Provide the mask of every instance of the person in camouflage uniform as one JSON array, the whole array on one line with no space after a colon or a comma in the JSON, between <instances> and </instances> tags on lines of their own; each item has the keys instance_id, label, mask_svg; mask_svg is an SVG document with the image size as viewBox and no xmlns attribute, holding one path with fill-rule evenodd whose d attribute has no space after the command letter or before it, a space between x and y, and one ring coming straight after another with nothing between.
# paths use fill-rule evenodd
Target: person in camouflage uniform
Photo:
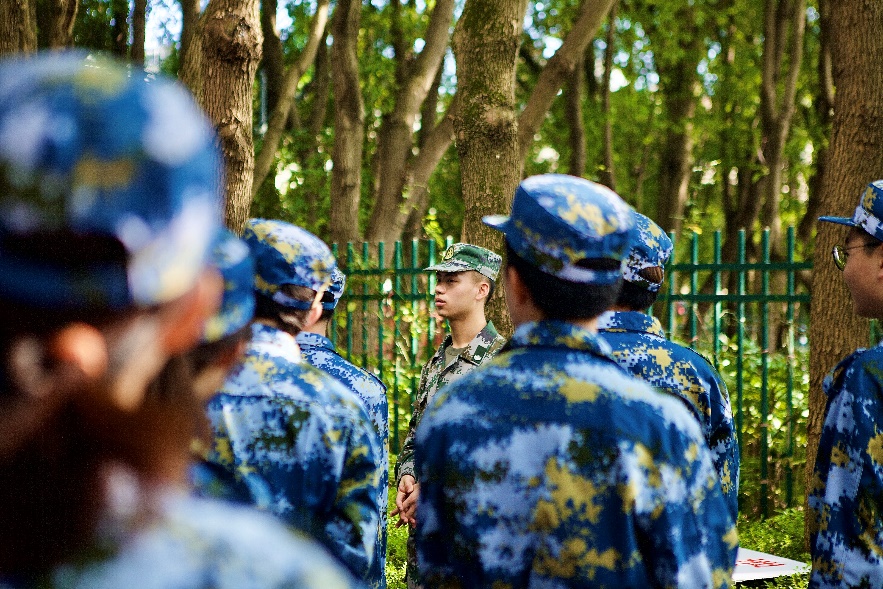
<instances>
[{"instance_id":1,"label":"person in camouflage uniform","mask_svg":"<svg viewBox=\"0 0 883 589\"><path fill-rule=\"evenodd\" d=\"M225 497L248 496L253 504L280 517L284 522L319 539L358 578L376 587L381 581L371 577L380 515L377 500L381 478L381 449L376 446L374 428L360 399L329 375L303 362L295 338L303 327L314 324L322 312L320 302L336 264L328 247L320 239L299 227L278 221L248 219L243 238L250 247L255 260L256 318L243 362L237 366L206 408L212 431L212 443L203 459L227 471L240 489L223 493Z\"/></svg>"},{"instance_id":2,"label":"person in camouflage uniform","mask_svg":"<svg viewBox=\"0 0 883 589\"><path fill-rule=\"evenodd\" d=\"M503 346L505 342L485 315L485 305L493 293L501 262L500 256L490 250L466 243L457 243L446 249L441 263L425 268L438 274L435 292L435 302L437 314L448 321L450 331L429 362L422 369L408 432L396 463L396 508L391 515L400 517L396 525L416 525L415 511L419 494L419 480L416 476L414 457L414 436L427 404L441 387L458 379L495 355ZM408 539L408 552L406 578L410 589L417 588L416 547L412 532Z\"/></svg>"},{"instance_id":3,"label":"person in camouflage uniform","mask_svg":"<svg viewBox=\"0 0 883 589\"><path fill-rule=\"evenodd\" d=\"M629 249L633 219L631 209L610 189L579 178L552 174L526 178L517 189L510 216L484 217L484 223L504 233L507 253L503 277L507 303L516 330L508 349L483 366L441 389L429 404L417 432L415 462L422 485L416 534L420 572L427 586L471 588L729 588L738 546L735 523L729 513L698 423L681 401L652 389L620 368L596 330L597 317L615 302L621 280L621 263Z\"/></svg>"},{"instance_id":4,"label":"person in camouflage uniform","mask_svg":"<svg viewBox=\"0 0 883 589\"><path fill-rule=\"evenodd\" d=\"M808 498L812 568L809 587L815 589L883 587L883 433L883 343L869 349L860 349L847 356L824 379L823 388L827 398L824 422ZM836 245L833 251L835 264L843 271L844 280L851 294L855 313L862 317L883 320L883 180L878 180L866 187L852 218L822 217L818 220L849 226L843 245Z\"/></svg>"},{"instance_id":5,"label":"person in camouflage uniform","mask_svg":"<svg viewBox=\"0 0 883 589\"><path fill-rule=\"evenodd\" d=\"M345 289L346 275L336 267L332 273L332 281L322 300L322 314L317 322L299 333L296 339L305 361L329 374L341 382L361 400L374 426L375 444L380 450L380 463L381 479L377 501L380 517L378 525L378 539L369 577L378 581L377 588L386 587L385 571L387 536L387 522L386 511L388 499L389 460L388 445L389 424L388 401L386 395L386 386L373 374L356 366L345 359L336 351L334 345L327 335L334 311Z\"/></svg>"},{"instance_id":6,"label":"person in camouflage uniform","mask_svg":"<svg viewBox=\"0 0 883 589\"><path fill-rule=\"evenodd\" d=\"M738 515L739 450L730 402L726 386L718 373L706 359L691 349L666 339L659 320L645 313L655 301L664 279L664 265L671 256L673 244L661 227L642 214L635 212L635 236L623 272L624 282L614 308L599 318L599 332L613 350L614 359L628 371L658 389L682 399L698 418L706 441L711 451L715 467L733 519Z\"/></svg>"},{"instance_id":7,"label":"person in camouflage uniform","mask_svg":"<svg viewBox=\"0 0 883 589\"><path fill-rule=\"evenodd\" d=\"M356 588L358 583L314 541L292 533L269 516L223 503L189 496L186 481L190 435L202 418L202 403L187 385L167 389L164 396L152 395L147 386L169 359L192 349L221 297L221 280L205 263L212 237L220 228L220 154L212 127L184 87L161 76L154 77L94 52L57 52L0 60L0 404L0 589L92 589L116 587L200 589Z\"/></svg>"}]
</instances>

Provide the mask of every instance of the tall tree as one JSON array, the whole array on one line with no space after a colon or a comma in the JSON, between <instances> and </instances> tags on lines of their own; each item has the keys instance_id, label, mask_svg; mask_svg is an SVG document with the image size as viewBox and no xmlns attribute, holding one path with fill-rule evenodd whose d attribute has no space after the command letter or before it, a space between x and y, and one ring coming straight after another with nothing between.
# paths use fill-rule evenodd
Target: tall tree
<instances>
[{"instance_id":1,"label":"tall tree","mask_svg":"<svg viewBox=\"0 0 883 589\"><path fill-rule=\"evenodd\" d=\"M820 209L822 213L851 216L864 185L883 176L883 62L878 57L883 54L883 3L860 0L840 0L829 5L833 81L836 88L828 167L822 185ZM868 345L869 322L855 316L851 308L850 297L837 270L827 254L835 244L842 243L844 227L823 223L818 226L816 249L819 253L812 275L812 302L810 327L810 413L808 425L806 487L811 489L815 459L826 407L822 386L823 377L841 358L858 347Z\"/></svg>"},{"instance_id":2,"label":"tall tree","mask_svg":"<svg viewBox=\"0 0 883 589\"><path fill-rule=\"evenodd\" d=\"M73 43L73 32L78 10L79 2L75 0L37 0L36 7L38 34L38 43L40 47L57 48L70 47Z\"/></svg>"},{"instance_id":3,"label":"tall tree","mask_svg":"<svg viewBox=\"0 0 883 589\"><path fill-rule=\"evenodd\" d=\"M257 68L261 57L262 35L259 17L258 0L211 0L201 17L190 42L181 73L182 78L215 125L220 139L225 161L225 195L226 199L225 222L232 230L240 232L247 218L251 202L254 167L254 153L252 133L253 107L253 90Z\"/></svg>"},{"instance_id":4,"label":"tall tree","mask_svg":"<svg viewBox=\"0 0 883 589\"><path fill-rule=\"evenodd\" d=\"M0 55L12 53L36 51L37 46L37 37L35 4L26 0L4 0L0 5Z\"/></svg>"}]
</instances>

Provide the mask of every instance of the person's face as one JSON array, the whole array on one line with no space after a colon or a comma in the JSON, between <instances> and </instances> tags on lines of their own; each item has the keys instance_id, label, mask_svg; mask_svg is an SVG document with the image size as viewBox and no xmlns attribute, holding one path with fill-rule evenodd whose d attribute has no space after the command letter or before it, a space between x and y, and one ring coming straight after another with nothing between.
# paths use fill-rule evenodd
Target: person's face
<instances>
[{"instance_id":1,"label":"person's face","mask_svg":"<svg viewBox=\"0 0 883 589\"><path fill-rule=\"evenodd\" d=\"M875 243L872 239L861 231L851 229L847 235L843 246L849 250L843 272L843 276L852 298L854 311L859 317L878 318L883 317L883 248L880 243L873 247L855 247L868 243Z\"/></svg>"},{"instance_id":2,"label":"person's face","mask_svg":"<svg viewBox=\"0 0 883 589\"><path fill-rule=\"evenodd\" d=\"M437 272L437 280L435 292L436 313L441 317L449 320L464 317L473 312L483 297L481 293L482 281L476 279L469 270L462 272Z\"/></svg>"}]
</instances>

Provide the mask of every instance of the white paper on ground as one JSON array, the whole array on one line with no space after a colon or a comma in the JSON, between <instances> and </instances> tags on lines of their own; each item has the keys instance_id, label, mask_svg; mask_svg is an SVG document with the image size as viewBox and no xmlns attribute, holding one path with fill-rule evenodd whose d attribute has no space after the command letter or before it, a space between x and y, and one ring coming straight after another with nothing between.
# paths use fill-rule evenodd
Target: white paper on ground
<instances>
[{"instance_id":1,"label":"white paper on ground","mask_svg":"<svg viewBox=\"0 0 883 589\"><path fill-rule=\"evenodd\" d=\"M738 582L771 578L781 576L808 572L810 568L808 564L801 562L761 552L740 548L738 549L736 565L733 576L733 581Z\"/></svg>"}]
</instances>

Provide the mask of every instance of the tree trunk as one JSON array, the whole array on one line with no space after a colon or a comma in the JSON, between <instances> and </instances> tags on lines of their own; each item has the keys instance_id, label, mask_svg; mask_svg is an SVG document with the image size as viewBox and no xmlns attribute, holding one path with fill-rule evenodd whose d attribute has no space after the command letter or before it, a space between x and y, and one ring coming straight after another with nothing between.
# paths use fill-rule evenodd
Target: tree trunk
<instances>
[{"instance_id":1,"label":"tree trunk","mask_svg":"<svg viewBox=\"0 0 883 589\"><path fill-rule=\"evenodd\" d=\"M261 19L263 42L261 67L265 75L267 112L274 112L283 90L285 65L284 64L284 53L276 22L277 0L262 0ZM259 187L263 179L260 174L256 174L254 185Z\"/></svg>"},{"instance_id":2,"label":"tree trunk","mask_svg":"<svg viewBox=\"0 0 883 589\"><path fill-rule=\"evenodd\" d=\"M131 61L137 65L143 67L145 62L145 50L146 20L147 0L135 0L134 3L132 20L133 40L131 51Z\"/></svg>"},{"instance_id":3,"label":"tree trunk","mask_svg":"<svg viewBox=\"0 0 883 589\"><path fill-rule=\"evenodd\" d=\"M36 16L33 3L28 0L3 0L0 4L0 55L23 52L32 52L37 50L37 39Z\"/></svg>"},{"instance_id":4,"label":"tree trunk","mask_svg":"<svg viewBox=\"0 0 883 589\"><path fill-rule=\"evenodd\" d=\"M704 49L703 35L697 30L694 8L685 3L676 12L675 21L683 24L676 34L671 52L663 52L657 62L663 107L667 120L661 152L659 187L659 194L655 219L665 230L680 233L684 215L684 210L689 194L689 183L693 165L693 135L697 88L699 81L696 71ZM652 38L657 38L661 35L671 35L671 31L662 31L653 29Z\"/></svg>"},{"instance_id":5,"label":"tree trunk","mask_svg":"<svg viewBox=\"0 0 883 589\"><path fill-rule=\"evenodd\" d=\"M449 32L455 4L454 0L437 0L424 37L425 45L416 60L398 69L398 86L393 110L385 116L378 136L375 202L365 237L370 241L393 241L400 239L409 215L417 203L410 198L414 194L406 188L410 171L408 165L414 146L414 127L422 106L435 82L449 42ZM404 50L400 46L397 50L397 59L404 60L408 58L399 53ZM426 124L434 125L434 119Z\"/></svg>"},{"instance_id":6,"label":"tree trunk","mask_svg":"<svg viewBox=\"0 0 883 589\"><path fill-rule=\"evenodd\" d=\"M568 165L568 174L581 177L585 174L586 162L586 133L583 112L583 102L585 94L585 70L582 62L585 58L585 53L576 65L572 79L564 86L565 116L568 123L570 151L570 159Z\"/></svg>"},{"instance_id":7,"label":"tree trunk","mask_svg":"<svg viewBox=\"0 0 883 589\"><path fill-rule=\"evenodd\" d=\"M467 0L454 34L453 47L457 68L458 96L461 104L454 118L456 145L460 162L465 210L461 240L501 252L503 245L502 235L481 223L482 216L507 212L520 179L522 155L519 149L517 120L515 110L515 65L527 0ZM509 335L512 330L511 320L505 311L504 296L497 296L491 301L489 315L502 334Z\"/></svg>"},{"instance_id":8,"label":"tree trunk","mask_svg":"<svg viewBox=\"0 0 883 589\"><path fill-rule=\"evenodd\" d=\"M252 196L257 193L258 189L270 172L292 108L298 84L305 71L315 61L320 42L326 38L324 34L327 22L328 14L329 0L319 0L311 25L308 42L298 60L290 66L282 81L282 85L275 90L279 92L275 98L275 103L264 135L262 147L256 158Z\"/></svg>"},{"instance_id":9,"label":"tree trunk","mask_svg":"<svg viewBox=\"0 0 883 589\"><path fill-rule=\"evenodd\" d=\"M195 76L199 86L198 100L216 126L225 160L225 222L233 231L241 232L249 212L254 169L254 153L252 135L253 106L252 101L255 77L261 54L262 38L257 0L211 0L200 20L196 35L192 37L187 59L194 70L187 76Z\"/></svg>"},{"instance_id":10,"label":"tree trunk","mask_svg":"<svg viewBox=\"0 0 883 589\"><path fill-rule=\"evenodd\" d=\"M851 215L866 184L883 176L883 63L878 57L883 54L883 3L860 0L843 0L830 3L830 26L834 84L836 88L830 147L830 164L826 172L821 191L821 210L822 214ZM855 316L840 272L835 268L828 253L835 244L843 242L845 228L829 223L822 223L818 225L816 264L813 271L810 334L810 413L808 423L806 488L810 489L817 448L824 419L825 399L822 389L823 377L841 358L855 349L868 345L868 322Z\"/></svg>"},{"instance_id":11,"label":"tree trunk","mask_svg":"<svg viewBox=\"0 0 883 589\"><path fill-rule=\"evenodd\" d=\"M79 4L76 0L37 0L36 5L36 12L38 32L38 46L53 49L68 47L73 45L73 31Z\"/></svg>"},{"instance_id":12,"label":"tree trunk","mask_svg":"<svg viewBox=\"0 0 883 589\"><path fill-rule=\"evenodd\" d=\"M179 77L183 80L190 78L190 83L184 81L194 92L197 80L187 72L198 68L198 63L189 63L191 60L200 61L192 56L190 50L194 36L196 35L199 28L200 4L200 0L179 0L182 12L182 26L180 39L179 58ZM197 51L201 51L200 47Z\"/></svg>"},{"instance_id":13,"label":"tree trunk","mask_svg":"<svg viewBox=\"0 0 883 589\"><path fill-rule=\"evenodd\" d=\"M128 45L129 29L128 25L129 9L128 0L111 0L112 28L113 37L112 52L115 55L123 59L128 59Z\"/></svg>"},{"instance_id":14,"label":"tree trunk","mask_svg":"<svg viewBox=\"0 0 883 589\"><path fill-rule=\"evenodd\" d=\"M613 153L613 139L611 113L611 88L610 88L613 63L615 32L615 25L618 2L613 3L608 20L608 27L606 35L606 45L604 53L604 71L602 79L601 98L602 114L604 123L603 144L603 165L599 177L599 182L616 191L615 171Z\"/></svg>"},{"instance_id":15,"label":"tree trunk","mask_svg":"<svg viewBox=\"0 0 883 589\"><path fill-rule=\"evenodd\" d=\"M333 167L331 181L331 206L329 224L330 241L341 244L360 240L359 211L365 111L360 89L357 52L361 10L361 2L357 0L338 0L332 21L332 80L334 96L335 132L333 151Z\"/></svg>"}]
</instances>

